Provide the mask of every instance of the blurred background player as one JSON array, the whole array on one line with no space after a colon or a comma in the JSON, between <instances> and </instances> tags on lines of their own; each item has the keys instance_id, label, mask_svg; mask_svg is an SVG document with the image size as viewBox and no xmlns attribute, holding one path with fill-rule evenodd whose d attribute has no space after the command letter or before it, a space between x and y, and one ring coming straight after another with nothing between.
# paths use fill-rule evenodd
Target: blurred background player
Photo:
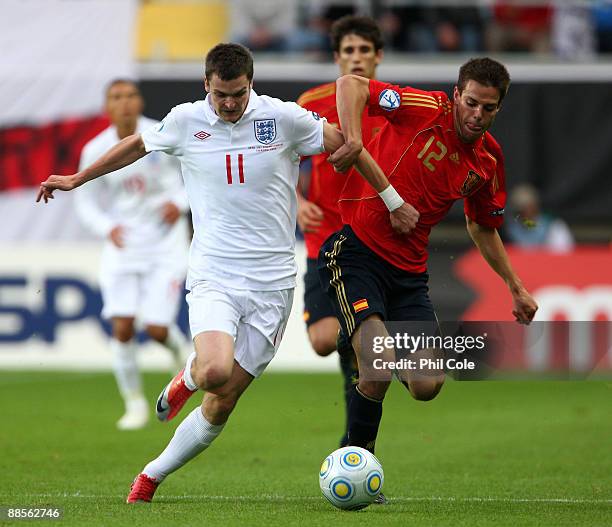
<instances>
[{"instance_id":1,"label":"blurred background player","mask_svg":"<svg viewBox=\"0 0 612 527\"><path fill-rule=\"evenodd\" d=\"M112 177L93 181L76 193L77 212L83 223L93 232L105 238L100 271L100 283L103 300L103 317L112 320L111 348L113 356L113 368L118 387L125 404L125 413L117 423L117 428L125 430L141 428L148 422L149 410L143 391L136 353L136 320L143 325L149 337L166 347L172 353L174 364L182 364L187 341L175 322L182 298L187 263L188 225L185 215L188 205L182 183L178 162L165 154L156 152L114 173ZM133 81L120 79L110 83L106 92L106 111L112 124L88 143L83 150L80 163L82 171L123 138L145 130L158 122L141 115L144 105L138 86Z\"/></svg>"},{"instance_id":2,"label":"blurred background player","mask_svg":"<svg viewBox=\"0 0 612 527\"><path fill-rule=\"evenodd\" d=\"M574 247L574 241L573 236L568 226L562 219L554 217L541 211L539 194L534 186L526 183L516 186L509 195L509 203L512 214L512 220L505 223L505 234L510 242L524 248L533 249L538 248L560 253L570 252Z\"/></svg>"},{"instance_id":3,"label":"blurred background player","mask_svg":"<svg viewBox=\"0 0 612 527\"><path fill-rule=\"evenodd\" d=\"M326 356L338 349L341 368L344 378L345 400L347 407L352 384L356 381L357 369L354 353L347 338L338 338L339 324L332 305L320 283L317 268L317 260L320 247L331 234L341 229L343 224L338 207L338 200L346 179L345 174L336 172L331 164L327 162L328 153L310 157L310 161L303 164L312 166L309 175L302 169L298 191L298 224L304 235L307 253L307 270L304 276L304 319L312 348L319 356ZM368 17L348 15L338 20L331 27L330 38L335 60L341 75L353 74L375 79L376 69L383 57L383 41L381 32L375 21ZM301 106L326 118L333 126L339 126L336 104L336 83L332 82L315 87L303 93L297 101ZM363 143L367 144L385 123L384 116L370 117L364 113L362 120ZM346 446L347 437L346 430L339 446ZM305 187L306 191L305 197L300 190Z\"/></svg>"}]
</instances>

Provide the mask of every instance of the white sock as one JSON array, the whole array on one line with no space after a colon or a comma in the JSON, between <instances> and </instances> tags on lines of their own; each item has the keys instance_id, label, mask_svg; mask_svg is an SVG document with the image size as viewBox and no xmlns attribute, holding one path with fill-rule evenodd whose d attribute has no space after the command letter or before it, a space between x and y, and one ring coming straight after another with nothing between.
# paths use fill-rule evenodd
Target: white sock
<instances>
[{"instance_id":1,"label":"white sock","mask_svg":"<svg viewBox=\"0 0 612 527\"><path fill-rule=\"evenodd\" d=\"M192 352L188 358L186 362L184 371L183 376L185 383L186 387L192 391L198 389L198 387L192 378L190 370L191 370L192 363L196 356L196 352Z\"/></svg>"},{"instance_id":2,"label":"white sock","mask_svg":"<svg viewBox=\"0 0 612 527\"><path fill-rule=\"evenodd\" d=\"M187 340L182 332L176 324L171 324L168 328L168 332L166 340L161 344L165 347L170 351L175 358L181 358L185 356L183 354L188 345L188 341Z\"/></svg>"},{"instance_id":3,"label":"white sock","mask_svg":"<svg viewBox=\"0 0 612 527\"><path fill-rule=\"evenodd\" d=\"M141 377L136 358L136 347L133 340L126 342L121 342L116 339L111 339L110 345L113 356L113 368L117 384L121 395L126 402L135 399L144 398Z\"/></svg>"},{"instance_id":4,"label":"white sock","mask_svg":"<svg viewBox=\"0 0 612 527\"><path fill-rule=\"evenodd\" d=\"M145 466L142 472L160 482L168 475L181 467L208 447L221 432L225 425L212 425L205 418L202 413L201 407L197 407L185 418L177 428L173 437L163 452L154 460Z\"/></svg>"}]
</instances>

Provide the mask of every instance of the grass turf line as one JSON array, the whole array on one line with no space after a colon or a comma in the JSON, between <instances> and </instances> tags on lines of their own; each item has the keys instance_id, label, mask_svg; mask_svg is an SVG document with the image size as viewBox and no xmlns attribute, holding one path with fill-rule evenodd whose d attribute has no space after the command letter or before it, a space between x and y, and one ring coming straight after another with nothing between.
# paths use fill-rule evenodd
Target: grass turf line
<instances>
[{"instance_id":1,"label":"grass turf line","mask_svg":"<svg viewBox=\"0 0 612 527\"><path fill-rule=\"evenodd\" d=\"M392 501L388 507L371 507L355 514L336 511L319 494L317 476L320 462L336 445L341 433L343 413L339 375L269 374L254 383L239 404L226 429L213 446L163 483L152 505L127 506L124 501L131 480L166 444L187 409L169 425L153 421L143 431L119 432L113 427L122 407L110 374L0 372L0 394L4 409L3 425L0 429L0 506L49 506L65 508L61 525L167 525L176 518L183 525L394 525L515 526L526 525L612 525L612 458L610 454L612 382L448 382L436 400L424 404L413 401L399 384L394 385L387 398L377 453L385 468L385 492ZM151 403L168 379L165 375L146 375L145 382Z\"/></svg>"}]
</instances>

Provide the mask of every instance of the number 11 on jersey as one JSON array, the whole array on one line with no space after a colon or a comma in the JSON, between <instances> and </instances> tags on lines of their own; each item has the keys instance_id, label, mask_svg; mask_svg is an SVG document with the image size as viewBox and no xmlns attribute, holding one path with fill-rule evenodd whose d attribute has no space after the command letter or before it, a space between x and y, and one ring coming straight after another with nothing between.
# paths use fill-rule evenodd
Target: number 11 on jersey
<instances>
[{"instance_id":1,"label":"number 11 on jersey","mask_svg":"<svg viewBox=\"0 0 612 527\"><path fill-rule=\"evenodd\" d=\"M232 158L231 154L226 154L226 168L227 182L229 185L233 184L232 171ZM238 166L239 184L245 184L244 175L243 158L243 154L238 154L237 159Z\"/></svg>"}]
</instances>

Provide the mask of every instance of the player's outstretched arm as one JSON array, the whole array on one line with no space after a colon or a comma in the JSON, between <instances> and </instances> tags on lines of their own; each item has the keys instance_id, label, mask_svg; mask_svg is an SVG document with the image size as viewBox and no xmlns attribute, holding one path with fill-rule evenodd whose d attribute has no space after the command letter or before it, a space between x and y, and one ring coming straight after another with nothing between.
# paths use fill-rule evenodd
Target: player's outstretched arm
<instances>
[{"instance_id":1,"label":"player's outstretched arm","mask_svg":"<svg viewBox=\"0 0 612 527\"><path fill-rule=\"evenodd\" d=\"M337 171L343 172L347 170L356 162L357 158L363 147L361 124L361 117L369 97L369 80L363 77L352 75L346 75L339 78L336 82L336 104L340 125L345 137L345 142L329 159Z\"/></svg>"},{"instance_id":2,"label":"player's outstretched arm","mask_svg":"<svg viewBox=\"0 0 612 527\"><path fill-rule=\"evenodd\" d=\"M512 268L506 251L497 229L480 225L466 216L467 228L469 234L482 255L489 265L507 284L513 297L514 308L512 312L518 322L524 324L530 324L538 308L537 304Z\"/></svg>"},{"instance_id":3,"label":"player's outstretched arm","mask_svg":"<svg viewBox=\"0 0 612 527\"><path fill-rule=\"evenodd\" d=\"M132 163L147 154L145 147L140 134L135 134L125 138L107 152L93 164L81 171L73 175L52 175L45 181L41 184L36 201L39 202L42 198L46 204L49 199L53 199L53 191L58 190L69 191L74 189L89 181L124 167Z\"/></svg>"}]
</instances>

